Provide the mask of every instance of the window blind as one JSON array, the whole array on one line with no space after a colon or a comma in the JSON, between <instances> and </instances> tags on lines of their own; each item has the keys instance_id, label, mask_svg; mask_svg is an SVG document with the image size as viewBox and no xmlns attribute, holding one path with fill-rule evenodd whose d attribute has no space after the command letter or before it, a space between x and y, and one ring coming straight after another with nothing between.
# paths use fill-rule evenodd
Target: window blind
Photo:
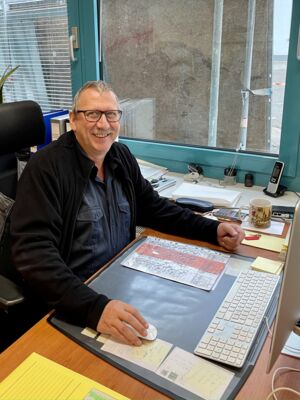
<instances>
[{"instance_id":1,"label":"window blind","mask_svg":"<svg viewBox=\"0 0 300 400\"><path fill-rule=\"evenodd\" d=\"M18 69L13 73L5 84L3 94L5 102L25 100L35 100L41 107L44 113L59 109L70 109L72 102L71 75L69 52L67 0L30 0L25 1L15 0L0 0L0 78L6 68L19 65Z\"/></svg>"}]
</instances>

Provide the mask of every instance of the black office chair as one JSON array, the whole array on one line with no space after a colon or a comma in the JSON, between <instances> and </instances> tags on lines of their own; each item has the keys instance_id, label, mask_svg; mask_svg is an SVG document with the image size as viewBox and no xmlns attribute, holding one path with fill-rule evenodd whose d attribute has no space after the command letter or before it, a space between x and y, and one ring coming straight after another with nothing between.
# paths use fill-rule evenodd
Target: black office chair
<instances>
[{"instance_id":1,"label":"black office chair","mask_svg":"<svg viewBox=\"0 0 300 400\"><path fill-rule=\"evenodd\" d=\"M25 316L23 307L26 302L26 298L21 285L21 277L15 269L11 258L9 228L9 219L10 213L16 193L18 177L18 171L20 175L20 165L25 163L23 159L20 163L21 159L30 155L29 147L45 143L45 129L43 115L41 109L38 104L32 101L21 101L10 103L0 104L0 322L1 329L0 338L0 351L2 350L28 328L31 323L23 320L27 317Z\"/></svg>"}]
</instances>

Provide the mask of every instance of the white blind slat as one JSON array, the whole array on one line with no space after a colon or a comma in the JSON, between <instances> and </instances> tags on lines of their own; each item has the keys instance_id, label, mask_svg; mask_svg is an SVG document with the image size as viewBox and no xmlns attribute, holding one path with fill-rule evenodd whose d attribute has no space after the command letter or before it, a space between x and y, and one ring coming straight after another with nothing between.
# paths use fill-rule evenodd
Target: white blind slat
<instances>
[{"instance_id":1,"label":"white blind slat","mask_svg":"<svg viewBox=\"0 0 300 400\"><path fill-rule=\"evenodd\" d=\"M44 112L56 109L65 108L70 109L72 102L71 73L69 54L68 25L67 14L67 0L26 0L21 2L17 0L0 0L0 77L7 66L20 66L5 84L3 93L5 101L17 101L29 99L34 100L39 103Z\"/></svg>"}]
</instances>

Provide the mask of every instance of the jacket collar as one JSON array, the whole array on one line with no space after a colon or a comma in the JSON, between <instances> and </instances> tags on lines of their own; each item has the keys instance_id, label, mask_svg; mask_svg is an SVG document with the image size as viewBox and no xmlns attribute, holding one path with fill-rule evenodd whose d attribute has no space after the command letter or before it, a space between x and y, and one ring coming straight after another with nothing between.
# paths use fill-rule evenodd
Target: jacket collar
<instances>
[{"instance_id":1,"label":"jacket collar","mask_svg":"<svg viewBox=\"0 0 300 400\"><path fill-rule=\"evenodd\" d=\"M57 140L61 141L64 146L69 148L76 152L79 163L82 170L85 176L89 176L94 173L92 172L95 167L94 162L90 159L88 157L82 149L76 139L75 133L72 130L60 136L61 137ZM117 147L114 142L110 149L105 158L105 162L109 163L110 167L123 177L124 175L124 169L121 161L118 156L118 152L116 148Z\"/></svg>"}]
</instances>

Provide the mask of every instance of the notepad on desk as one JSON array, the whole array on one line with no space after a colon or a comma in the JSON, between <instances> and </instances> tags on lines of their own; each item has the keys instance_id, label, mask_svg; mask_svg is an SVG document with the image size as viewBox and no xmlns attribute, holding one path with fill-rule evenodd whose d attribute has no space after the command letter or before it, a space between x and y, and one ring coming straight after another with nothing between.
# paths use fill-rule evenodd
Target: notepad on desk
<instances>
[{"instance_id":1,"label":"notepad on desk","mask_svg":"<svg viewBox=\"0 0 300 400\"><path fill-rule=\"evenodd\" d=\"M282 269L283 269L284 263L281 261L276 261L261 257L257 257L251 265L252 269L257 271L271 273L278 275L279 275Z\"/></svg>"},{"instance_id":2,"label":"notepad on desk","mask_svg":"<svg viewBox=\"0 0 300 400\"><path fill-rule=\"evenodd\" d=\"M84 376L61 365L36 353L32 353L9 375L0 383L0 399L13 400L20 399L24 400L43 399L54 399L58 400L73 399L88 400L92 399L105 400L129 400L128 398L104 386L99 383Z\"/></svg>"},{"instance_id":3,"label":"notepad on desk","mask_svg":"<svg viewBox=\"0 0 300 400\"><path fill-rule=\"evenodd\" d=\"M198 199L202 200L209 201L216 207L233 207L241 195L241 192L236 191L197 184L188 183L184 182L172 193L172 198L176 199L181 197Z\"/></svg>"}]
</instances>

